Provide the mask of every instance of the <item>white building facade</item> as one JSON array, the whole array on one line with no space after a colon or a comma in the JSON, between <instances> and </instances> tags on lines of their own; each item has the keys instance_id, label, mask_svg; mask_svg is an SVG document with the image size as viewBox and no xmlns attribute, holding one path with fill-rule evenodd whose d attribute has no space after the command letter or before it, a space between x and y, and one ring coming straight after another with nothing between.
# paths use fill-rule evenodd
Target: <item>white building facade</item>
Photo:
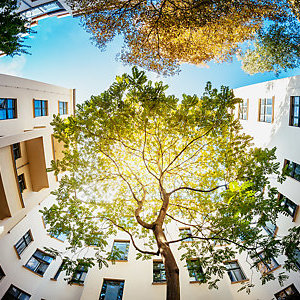
<instances>
[{"instance_id":1,"label":"white building facade","mask_svg":"<svg viewBox=\"0 0 300 300\"><path fill-rule=\"evenodd\" d=\"M44 247L52 247L63 251L68 243L64 236L48 236L40 210L53 204L54 198L48 193L57 187L57 179L52 172L46 172L52 160L62 156L62 146L53 138L50 124L53 114L69 115L74 112L75 94L73 90L6 75L0 75L0 238L0 298L4 299L91 300L136 300L164 300L166 295L163 266L159 257L147 261L135 260L136 252L127 235L121 232L115 237L108 240L108 248L117 247L124 250L124 256L107 268L100 269L96 266L88 270L79 269L70 285L65 279L65 273L59 271L62 262L59 258L55 260L43 252ZM278 189L290 207L291 215L279 217L275 234L284 235L289 228L300 224L298 209L300 202L300 122L299 116L300 76L296 76L235 89L235 95L245 100L237 115L241 120L244 130L253 136L256 145L262 147L277 147L277 158L281 165L288 161L291 168L291 175ZM180 261L180 251L174 245L172 249L177 259L180 271L181 299L185 300L208 299L244 299L254 300L285 299L284 295L300 291L300 272L292 272L282 288L277 281L272 281L261 287L259 279L261 274L246 263L246 256L239 256L232 262L231 269L219 283L219 289L209 290L207 284L199 285L197 272L189 272L185 261ZM165 231L167 239L176 240L182 230L189 230L171 223ZM243 292L237 292L248 279L256 283L249 296ZM277 274L282 271L281 264L285 259L281 256L269 271ZM87 252L89 256L95 253L95 247L89 246Z\"/></svg>"}]
</instances>

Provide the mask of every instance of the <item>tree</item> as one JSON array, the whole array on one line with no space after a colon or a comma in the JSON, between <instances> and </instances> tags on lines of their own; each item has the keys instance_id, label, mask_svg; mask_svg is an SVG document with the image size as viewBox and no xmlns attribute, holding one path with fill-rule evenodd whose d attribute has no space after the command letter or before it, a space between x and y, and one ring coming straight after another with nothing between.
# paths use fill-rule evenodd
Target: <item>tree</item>
<instances>
[{"instance_id":1,"label":"tree","mask_svg":"<svg viewBox=\"0 0 300 300\"><path fill-rule=\"evenodd\" d=\"M95 1L83 0L68 0L76 14L80 15L86 29L90 32L95 43L99 48L104 49L105 45L119 35L123 36L124 44L119 56L123 62L141 67L164 74L173 74L179 71L180 63L204 64L212 60L219 62L228 61L239 50L241 43L253 40L256 35L264 26L266 22L279 23L284 22L288 19L294 19L297 12L298 1L292 0L266 0L262 1L250 0L240 0L236 1L226 0L205 0L200 1L190 0L159 0L155 1L149 0L99 0Z\"/></svg>"},{"instance_id":2,"label":"tree","mask_svg":"<svg viewBox=\"0 0 300 300\"><path fill-rule=\"evenodd\" d=\"M294 254L299 244L299 228L292 228L289 235L283 239L264 235L261 230L269 220L274 224L279 213L286 212L277 196L277 191L270 183L270 175L282 182L283 178L278 169L280 164L275 162L275 150L251 148L251 138L240 131L241 127L231 112L239 102L228 87L222 87L220 93L208 83L203 97L183 95L182 101L165 93L167 87L160 82L154 84L146 78L145 73L133 68L132 76L125 74L117 79L108 90L78 106L76 115L63 120L57 115L53 122L56 138L65 144L65 155L62 161L52 162L54 172L67 171L62 177L58 190L54 192L58 203L43 211L45 219L53 234L65 233L68 237L73 252L85 245L97 243L99 250L94 258L90 257L86 260L78 255L78 262L87 266L107 264L107 260L115 258L106 248L108 236L116 234L116 230L127 232L137 252L137 258L149 259L160 254L165 264L167 283L167 299L175 300L180 298L179 270L170 246L178 242L184 253L181 258L188 260L197 256L204 271L203 281L214 287L225 272L224 261L233 259L237 252L248 251L254 259L253 266L260 265L259 254L264 251L264 262L283 253L287 255L285 267L296 271ZM192 227L192 233L175 240L168 240L163 230L171 222ZM65 255L66 267L76 265L76 255L71 259ZM264 274L262 281L274 279L274 274ZM54 255L63 255L52 249L47 249ZM225 247L221 248L214 247L215 241ZM192 243L183 243L187 239L193 239ZM286 275L280 274L279 281L283 280Z\"/></svg>"},{"instance_id":3,"label":"tree","mask_svg":"<svg viewBox=\"0 0 300 300\"><path fill-rule=\"evenodd\" d=\"M243 70L250 74L266 72L274 72L277 76L282 70L285 71L296 68L300 66L300 25L296 23L289 23L287 24L278 24L272 25L266 30L261 30L258 34L255 40L253 49L248 49L244 55L241 55L242 65Z\"/></svg>"},{"instance_id":4,"label":"tree","mask_svg":"<svg viewBox=\"0 0 300 300\"><path fill-rule=\"evenodd\" d=\"M24 40L24 35L29 34L31 31L27 24L27 20L15 12L18 7L18 0L2 0L0 3L0 53L2 52L7 55L13 56L14 55L28 52L23 48L27 47L23 44Z\"/></svg>"}]
</instances>

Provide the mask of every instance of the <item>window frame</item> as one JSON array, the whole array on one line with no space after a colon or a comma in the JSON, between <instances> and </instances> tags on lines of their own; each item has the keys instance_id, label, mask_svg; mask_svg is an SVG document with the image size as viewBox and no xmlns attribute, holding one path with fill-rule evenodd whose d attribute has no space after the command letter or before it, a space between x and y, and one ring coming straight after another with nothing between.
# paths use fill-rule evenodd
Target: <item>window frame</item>
<instances>
[{"instance_id":1,"label":"window frame","mask_svg":"<svg viewBox=\"0 0 300 300\"><path fill-rule=\"evenodd\" d=\"M15 297L14 294L8 292L13 288L16 289L19 294L16 296L19 298L14 298L16 299L20 299L19 297L23 295L22 294L29 297L27 298L30 299L31 295L15 286L16 285L11 284L10 286L4 295L2 299L4 300L5 298L5 296L11 296ZM11 299L11 298L12 297L8 298Z\"/></svg>"},{"instance_id":2,"label":"window frame","mask_svg":"<svg viewBox=\"0 0 300 300\"><path fill-rule=\"evenodd\" d=\"M33 114L34 118L39 117L49 116L48 115L48 100L33 99ZM40 115L38 115L36 114L36 110L40 110ZM40 102L40 107L36 107L36 103L37 103ZM43 107L43 103L45 103L45 107ZM45 114L42 113L45 111Z\"/></svg>"},{"instance_id":3,"label":"window frame","mask_svg":"<svg viewBox=\"0 0 300 300\"><path fill-rule=\"evenodd\" d=\"M275 264L273 268L271 268L271 265L267 262L265 262L263 257L262 257L264 254L263 250L262 252L258 253L257 261L258 261L257 267L260 272L262 275L271 273L272 272L276 270L282 266L274 259L276 258L271 257L271 263L272 265L275 261ZM267 270L264 270L265 269Z\"/></svg>"},{"instance_id":4,"label":"window frame","mask_svg":"<svg viewBox=\"0 0 300 300\"><path fill-rule=\"evenodd\" d=\"M70 284L73 284L83 286L88 272L88 267L84 265L80 264L76 267L76 269L73 273L72 277L70 281ZM77 276L79 273L79 278L76 279L75 276ZM82 278L83 276L83 280Z\"/></svg>"},{"instance_id":5,"label":"window frame","mask_svg":"<svg viewBox=\"0 0 300 300\"><path fill-rule=\"evenodd\" d=\"M23 191L27 189L26 184L25 177L24 173L17 175L17 177L19 188L21 195L23 192Z\"/></svg>"},{"instance_id":6,"label":"window frame","mask_svg":"<svg viewBox=\"0 0 300 300\"><path fill-rule=\"evenodd\" d=\"M43 251L39 250L41 249L36 249L36 250L32 255L24 266L26 268L36 274L42 277L44 275L50 264L53 261L54 257L50 255L49 255ZM32 258L33 258L39 263L33 268L32 268L28 265ZM50 261L49 263L46 259L40 257L35 253L39 252L43 255L52 259ZM42 265L46 265L46 266L45 270L41 273L37 272Z\"/></svg>"},{"instance_id":7,"label":"window frame","mask_svg":"<svg viewBox=\"0 0 300 300\"><path fill-rule=\"evenodd\" d=\"M278 300L283 300L287 298L283 297L285 298L282 298L283 295L279 295L282 293L286 293L285 294L284 296L297 295L299 295L300 297L300 294L298 290L297 289L294 284L292 284L290 285L278 292L274 294L275 298ZM295 294L287 294L286 291L290 288L294 293L295 291Z\"/></svg>"},{"instance_id":8,"label":"window frame","mask_svg":"<svg viewBox=\"0 0 300 300\"><path fill-rule=\"evenodd\" d=\"M123 253L125 254L120 254L122 255L118 258L114 260L117 261L128 261L129 249L130 245L130 241L128 240L114 240L111 252L112 254L113 255L115 247L115 244L118 243L123 244L121 243L125 244L126 242L126 252Z\"/></svg>"},{"instance_id":9,"label":"window frame","mask_svg":"<svg viewBox=\"0 0 300 300\"><path fill-rule=\"evenodd\" d=\"M1 266L0 264L0 281L6 276L5 272L4 272L2 267Z\"/></svg>"},{"instance_id":10,"label":"window frame","mask_svg":"<svg viewBox=\"0 0 300 300\"><path fill-rule=\"evenodd\" d=\"M289 122L289 126L296 127L300 127L300 96L291 96L290 99L290 111ZM293 120L294 122L294 114L295 102L295 98L298 98L299 103L298 108L298 115L297 120L298 118L298 124L296 125L292 125L294 124Z\"/></svg>"},{"instance_id":11,"label":"window frame","mask_svg":"<svg viewBox=\"0 0 300 300\"><path fill-rule=\"evenodd\" d=\"M274 96L270 98L259 98L259 102L258 117L258 121L261 122L270 124L274 122L274 108L275 98ZM272 106L271 122L266 121L266 117L269 116L266 112L267 112L267 107L270 106L267 102L268 99L271 99L272 101L271 108ZM263 99L265 103L263 104L263 108L264 112L262 115L262 101ZM260 117L263 116L263 119Z\"/></svg>"},{"instance_id":12,"label":"window frame","mask_svg":"<svg viewBox=\"0 0 300 300\"><path fill-rule=\"evenodd\" d=\"M24 251L33 241L34 240L32 234L31 230L29 229L18 241L14 246L14 248L19 259L21 258L21 255ZM23 242L25 243L25 247L20 251L18 250L18 246L19 242L21 244ZM26 240L26 236L30 236L30 240L29 242Z\"/></svg>"},{"instance_id":13,"label":"window frame","mask_svg":"<svg viewBox=\"0 0 300 300\"><path fill-rule=\"evenodd\" d=\"M245 273L241 267L238 261L239 260L230 260L232 261L228 261L224 262L224 265L226 269L227 273L232 284L244 282L250 280L246 277ZM243 279L239 280L232 280L236 277L234 272L232 272L236 270L239 270L240 274ZM238 266L234 267L227 268L227 265L231 264L234 263Z\"/></svg>"},{"instance_id":14,"label":"window frame","mask_svg":"<svg viewBox=\"0 0 300 300\"><path fill-rule=\"evenodd\" d=\"M193 238L188 236L193 234L192 233L192 232L190 227L182 227L180 228L179 229L179 235L181 238L185 238L182 242L192 242L193 240ZM186 238L185 237L186 234Z\"/></svg>"},{"instance_id":15,"label":"window frame","mask_svg":"<svg viewBox=\"0 0 300 300\"><path fill-rule=\"evenodd\" d=\"M189 275L189 278L191 283L196 282L206 282L203 269L200 263L200 262L199 258L194 258L187 260L186 259L186 264ZM193 262L197 262L197 265L192 265L191 263ZM193 276L191 276L191 271L193 274Z\"/></svg>"},{"instance_id":16,"label":"window frame","mask_svg":"<svg viewBox=\"0 0 300 300\"><path fill-rule=\"evenodd\" d=\"M278 195L279 201L283 202L280 204L286 208L286 210L287 214L291 217L293 222L295 222L296 219L298 214L299 209L299 205L296 204L296 203L285 196L283 194L279 193ZM289 208L293 208L293 212L290 211Z\"/></svg>"},{"instance_id":17,"label":"window frame","mask_svg":"<svg viewBox=\"0 0 300 300\"><path fill-rule=\"evenodd\" d=\"M22 155L20 142L16 143L15 142L12 146L13 155L15 160L19 159L19 157L20 159Z\"/></svg>"},{"instance_id":18,"label":"window frame","mask_svg":"<svg viewBox=\"0 0 300 300\"><path fill-rule=\"evenodd\" d=\"M68 113L68 102L64 101L58 101L58 113L61 115L67 115ZM62 108L61 106L62 103Z\"/></svg>"},{"instance_id":19,"label":"window frame","mask_svg":"<svg viewBox=\"0 0 300 300\"><path fill-rule=\"evenodd\" d=\"M63 260L60 265L53 277L52 276L51 280L56 281L57 281L57 280L59 276L63 270L63 269L65 262L64 260Z\"/></svg>"},{"instance_id":20,"label":"window frame","mask_svg":"<svg viewBox=\"0 0 300 300\"><path fill-rule=\"evenodd\" d=\"M153 260L153 280L152 284L161 284L166 283L166 276L165 270L165 266L162 260ZM155 273L159 274L159 280L155 280ZM160 264L159 265L156 269L155 266L156 264ZM165 278L165 279L161 279L164 278Z\"/></svg>"},{"instance_id":21,"label":"window frame","mask_svg":"<svg viewBox=\"0 0 300 300\"><path fill-rule=\"evenodd\" d=\"M248 115L249 103L249 99L247 98L248 99L243 99L242 98L243 102L239 103L238 114L238 119L241 120L248 120Z\"/></svg>"},{"instance_id":22,"label":"window frame","mask_svg":"<svg viewBox=\"0 0 300 300\"><path fill-rule=\"evenodd\" d=\"M299 167L300 169L300 164L294 162L287 159L285 159L284 162L284 167L286 167L286 165L288 170L292 169L291 175L289 171L287 174L287 176L294 179L299 182L300 182L300 174L298 174L295 172L297 167ZM299 176L299 177L298 179L295 175ZM292 167L290 168L289 166L292 165Z\"/></svg>"},{"instance_id":23,"label":"window frame","mask_svg":"<svg viewBox=\"0 0 300 300\"><path fill-rule=\"evenodd\" d=\"M117 300L122 300L124 291L125 281L126 280L112 279L108 279L104 278L103 280L102 287L100 293L99 300L104 300L105 298L108 284L106 283L110 282L119 283L119 288L117 298Z\"/></svg>"},{"instance_id":24,"label":"window frame","mask_svg":"<svg viewBox=\"0 0 300 300\"><path fill-rule=\"evenodd\" d=\"M15 98L0 98L0 102L2 100L4 100L4 106L6 107L1 108L0 106L0 111L5 110L5 113L6 117L2 119L0 113L0 121L5 120L9 120L16 119L17 117L17 99ZM8 108L7 100L12 100L12 108ZM13 112L13 116L11 119L9 116L8 111L12 111Z\"/></svg>"}]
</instances>

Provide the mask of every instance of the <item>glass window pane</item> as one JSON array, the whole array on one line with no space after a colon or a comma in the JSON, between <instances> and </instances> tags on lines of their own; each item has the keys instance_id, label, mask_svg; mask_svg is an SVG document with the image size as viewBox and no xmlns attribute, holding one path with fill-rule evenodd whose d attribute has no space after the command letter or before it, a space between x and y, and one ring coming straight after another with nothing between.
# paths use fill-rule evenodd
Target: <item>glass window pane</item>
<instances>
[{"instance_id":1,"label":"glass window pane","mask_svg":"<svg viewBox=\"0 0 300 300\"><path fill-rule=\"evenodd\" d=\"M39 262L36 258L32 257L31 257L27 263L26 266L27 267L32 270L34 271L38 266L39 264Z\"/></svg>"}]
</instances>

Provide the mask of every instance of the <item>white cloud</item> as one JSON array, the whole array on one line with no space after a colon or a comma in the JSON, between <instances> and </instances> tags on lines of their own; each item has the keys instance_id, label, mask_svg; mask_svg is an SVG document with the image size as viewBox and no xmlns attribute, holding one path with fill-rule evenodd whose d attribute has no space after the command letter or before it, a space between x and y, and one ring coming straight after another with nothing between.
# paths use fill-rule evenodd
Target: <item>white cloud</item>
<instances>
[{"instance_id":1,"label":"white cloud","mask_svg":"<svg viewBox=\"0 0 300 300\"><path fill-rule=\"evenodd\" d=\"M22 77L23 76L22 72L24 67L26 63L26 58L23 56L16 56L12 58L4 57L0 58L0 73L9 75L18 76Z\"/></svg>"}]
</instances>

